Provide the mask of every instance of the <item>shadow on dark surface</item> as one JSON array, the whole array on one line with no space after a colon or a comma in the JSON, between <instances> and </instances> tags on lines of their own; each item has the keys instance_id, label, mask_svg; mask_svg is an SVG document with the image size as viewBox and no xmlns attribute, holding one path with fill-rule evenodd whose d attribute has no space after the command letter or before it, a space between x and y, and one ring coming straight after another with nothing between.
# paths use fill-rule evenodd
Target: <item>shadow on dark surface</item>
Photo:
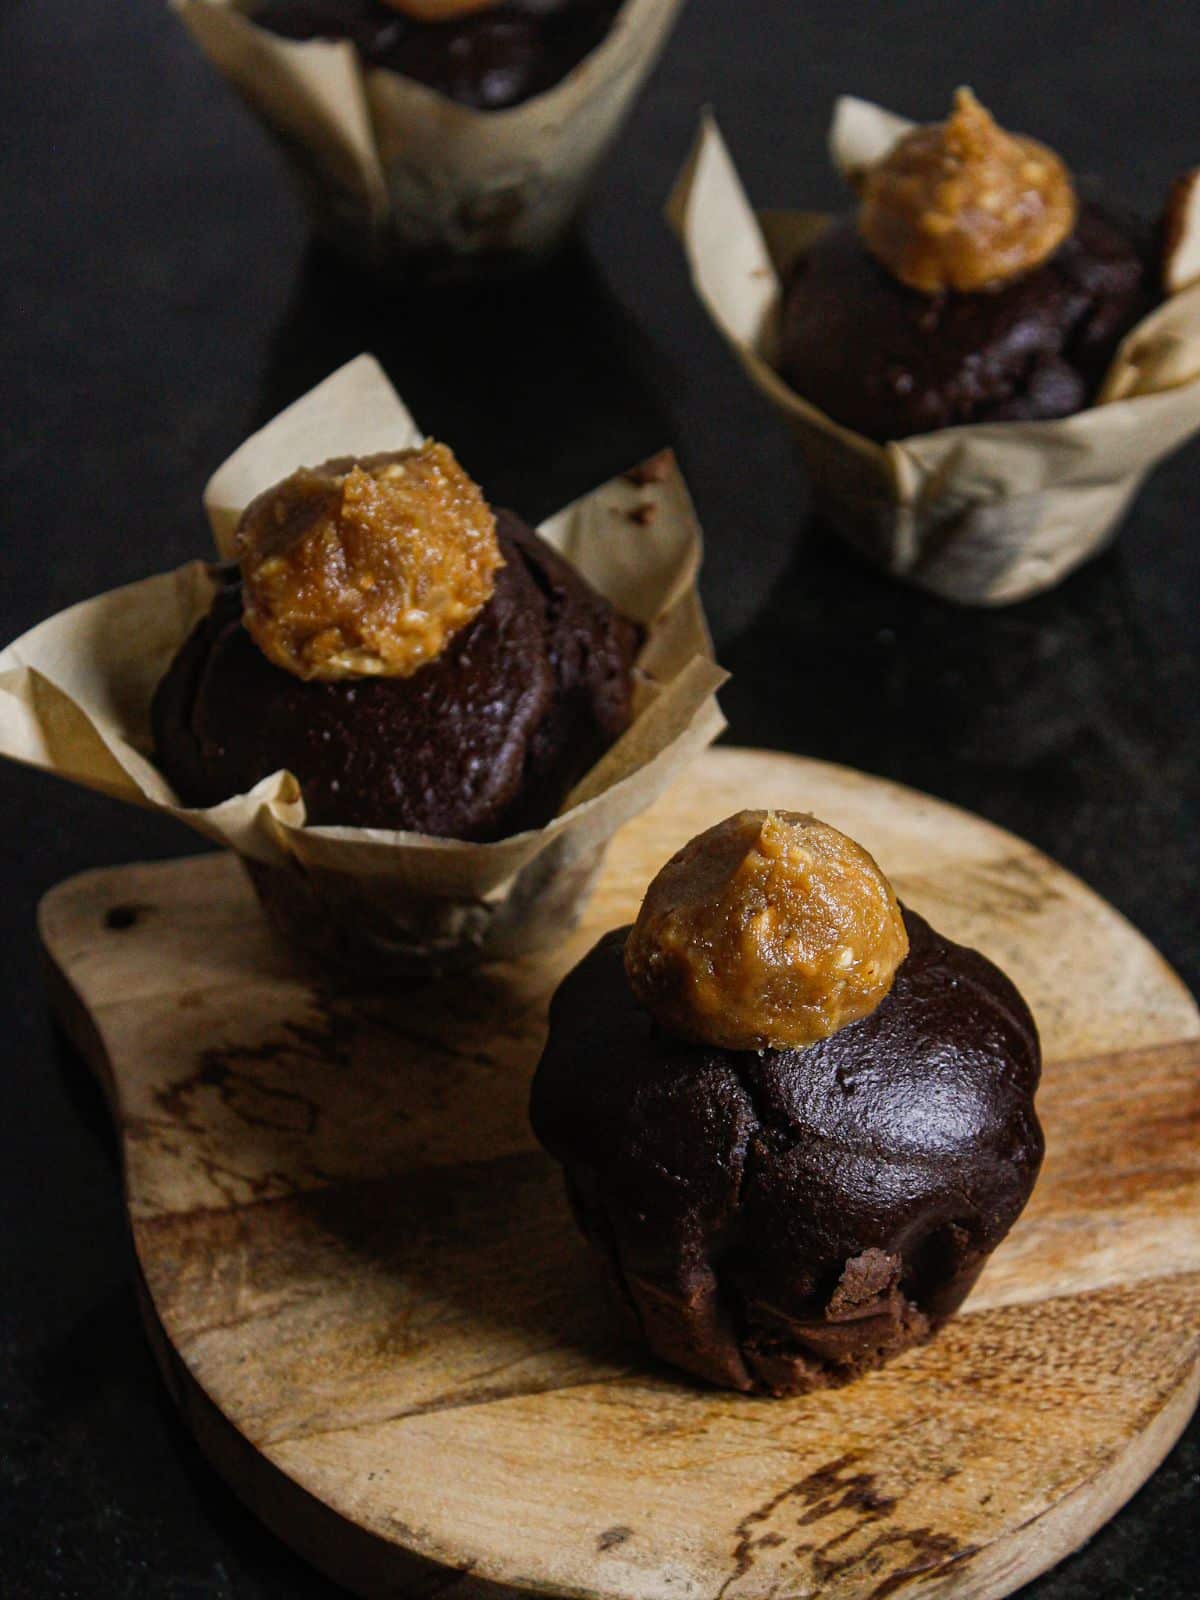
<instances>
[{"instance_id":1,"label":"shadow on dark surface","mask_svg":"<svg viewBox=\"0 0 1200 1600\"><path fill-rule=\"evenodd\" d=\"M284 320L273 338L258 408L260 426L347 361L364 352L376 355L421 428L451 443L494 502L511 503L527 520L538 521L579 495L664 447L670 437L669 421L654 400L656 355L650 341L607 289L585 246L576 239L542 267L501 281L436 287L415 293L366 281L317 244L310 247Z\"/></svg>"},{"instance_id":2,"label":"shadow on dark surface","mask_svg":"<svg viewBox=\"0 0 1200 1600\"><path fill-rule=\"evenodd\" d=\"M126 1576L121 1594L187 1600L191 1597L315 1597L342 1594L265 1530L208 1465L177 1414L150 1356L133 1290L124 1285L99 1302L59 1340L38 1351L27 1383L40 1398L29 1410L7 1460L11 1496L5 1510L7 1571L6 1596L96 1595L91 1543L99 1538L109 1561L120 1564ZM82 1490L70 1516L64 1518L52 1485L65 1472ZM210 1541L216 1529L233 1558L231 1568L211 1559Z\"/></svg>"},{"instance_id":3,"label":"shadow on dark surface","mask_svg":"<svg viewBox=\"0 0 1200 1600\"><path fill-rule=\"evenodd\" d=\"M966 610L899 584L867 568L833 533L816 523L805 530L789 566L749 629L726 646L721 657L733 676L721 698L738 743L778 747L869 771L956 802L1035 840L1041 847L1087 868L1087 819L1117 777L1128 810L1153 814L1170 804L1169 774L1163 772L1163 751L1171 748L1171 726L1185 723L1188 709L1162 673L1151 641L1144 636L1121 552L1110 549L1051 594L996 611Z\"/></svg>"},{"instance_id":4,"label":"shadow on dark surface","mask_svg":"<svg viewBox=\"0 0 1200 1600\"><path fill-rule=\"evenodd\" d=\"M5 1449L0 1462L0 1542L5 1554L5 1597L90 1596L118 1591L97 1585L96 1554L124 1575L120 1595L178 1600L315 1600L347 1593L319 1575L263 1527L210 1466L180 1417L153 1361L132 1282L137 1272L126 1232L119 1282L99 1293L85 1311L48 1340L1 1339L6 1379ZM83 1057L55 1023L52 1046L60 1084L76 1119L104 1152L115 1194L120 1182L118 1146L103 1091ZM75 1485L75 1497L67 1509L56 1486L65 1478ZM213 1559L213 1541L221 1544L230 1560Z\"/></svg>"}]
</instances>

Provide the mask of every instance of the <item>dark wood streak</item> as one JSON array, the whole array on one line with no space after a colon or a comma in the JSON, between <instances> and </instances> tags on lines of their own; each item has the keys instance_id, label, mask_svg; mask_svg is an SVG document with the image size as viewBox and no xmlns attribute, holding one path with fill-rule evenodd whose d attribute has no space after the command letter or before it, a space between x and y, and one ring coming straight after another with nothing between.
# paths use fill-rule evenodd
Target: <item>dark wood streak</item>
<instances>
[{"instance_id":1,"label":"dark wood streak","mask_svg":"<svg viewBox=\"0 0 1200 1600\"><path fill-rule=\"evenodd\" d=\"M978 1547L972 1544L960 1545L949 1535L937 1533L929 1529L922 1528L900 1532L869 1547L868 1551L887 1545L906 1543L912 1546L915 1559L886 1577L868 1593L866 1600L883 1600L901 1588L911 1579L968 1559L977 1553Z\"/></svg>"},{"instance_id":2,"label":"dark wood streak","mask_svg":"<svg viewBox=\"0 0 1200 1600\"><path fill-rule=\"evenodd\" d=\"M316 1131L322 1108L314 1099L267 1081L252 1068L284 1068L295 1060L327 1069L352 1069L363 1038L375 1035L428 1056L475 1066L491 1063L477 1048L457 1048L453 1042L424 1031L383 1006L366 1012L354 1009L361 1001L330 988L313 988L308 995L314 1021L282 1020L278 1035L255 1044L239 1042L203 1050L197 1068L182 1079L154 1091L154 1100L169 1124L195 1129L190 1103L196 1092L212 1088L229 1111L245 1124L309 1136ZM245 1099L249 1095L280 1103L280 1117L271 1116L265 1107L252 1110ZM294 1120L282 1114L285 1103L297 1107L302 1114ZM524 1038L528 1030L518 1018L513 1036ZM389 1116L403 1115L400 1107L389 1104Z\"/></svg>"},{"instance_id":3,"label":"dark wood streak","mask_svg":"<svg viewBox=\"0 0 1200 1600\"><path fill-rule=\"evenodd\" d=\"M781 1538L775 1531L756 1535L754 1531L768 1521L785 1504L794 1500L813 1506L829 1499L838 1486L845 1483L842 1474L860 1458L856 1453L850 1453L827 1464L798 1482L785 1488L742 1518L734 1529L737 1539L733 1554L734 1568L717 1592L716 1600L723 1600L728 1590L748 1574L755 1564L756 1551L778 1547ZM858 1484L868 1474L860 1474L848 1482ZM827 1515L832 1506L819 1511L818 1515ZM801 1524L813 1519L809 1516L800 1518Z\"/></svg>"},{"instance_id":4,"label":"dark wood streak","mask_svg":"<svg viewBox=\"0 0 1200 1600\"><path fill-rule=\"evenodd\" d=\"M371 1420L366 1425L356 1422L325 1427L315 1426L271 1435L267 1448L274 1449L310 1438L325 1438L358 1431L363 1426L378 1429L416 1418L542 1396L548 1396L596 1386L598 1379L590 1373L574 1380L557 1379L543 1383L499 1385L466 1388L453 1395L440 1396ZM631 1372L603 1379L608 1384L627 1382L639 1375Z\"/></svg>"},{"instance_id":5,"label":"dark wood streak","mask_svg":"<svg viewBox=\"0 0 1200 1600\"><path fill-rule=\"evenodd\" d=\"M960 905L975 911L983 908L1002 916L1033 915L1066 898L1052 877L1053 868L1034 854L1009 856L993 861L963 862L952 879L945 875L927 876L917 873L902 873L898 878L903 898L918 904L926 897L938 903Z\"/></svg>"},{"instance_id":6,"label":"dark wood streak","mask_svg":"<svg viewBox=\"0 0 1200 1600\"><path fill-rule=\"evenodd\" d=\"M144 914L155 909L151 904L131 902L112 906L105 912L103 920L106 931L124 932L136 926Z\"/></svg>"},{"instance_id":7,"label":"dark wood streak","mask_svg":"<svg viewBox=\"0 0 1200 1600\"><path fill-rule=\"evenodd\" d=\"M810 1558L814 1576L822 1586L840 1574L862 1566L876 1569L889 1551L907 1547L913 1555L903 1566L887 1574L869 1593L870 1600L882 1600L904 1584L908 1579L973 1554L976 1547L962 1544L952 1536L927 1527L881 1529L865 1547L839 1559L828 1553L862 1531L864 1526L887 1518L898 1508L898 1498L879 1489L874 1474L866 1470L851 1471L863 1457L855 1451L833 1460L771 1498L737 1523L733 1570L716 1593L719 1600L752 1570L759 1552L778 1548L788 1542L779 1530L755 1532L793 1501L806 1508L796 1517L795 1526L804 1529L845 1511L857 1515L854 1524L823 1543L802 1541L792 1548L795 1559Z\"/></svg>"},{"instance_id":8,"label":"dark wood streak","mask_svg":"<svg viewBox=\"0 0 1200 1600\"><path fill-rule=\"evenodd\" d=\"M311 1136L316 1130L322 1110L315 1101L293 1090L269 1083L247 1068L253 1065L278 1064L295 1052L282 1045L271 1043L253 1047L213 1047L202 1052L197 1069L184 1079L154 1092L155 1101L170 1122L191 1125L189 1102L198 1091L213 1088L222 1104L239 1120L250 1126ZM249 1099L253 1096L265 1103L253 1110ZM278 1115L268 1114L272 1103L278 1103ZM296 1115L287 1115L288 1107L296 1107Z\"/></svg>"}]
</instances>

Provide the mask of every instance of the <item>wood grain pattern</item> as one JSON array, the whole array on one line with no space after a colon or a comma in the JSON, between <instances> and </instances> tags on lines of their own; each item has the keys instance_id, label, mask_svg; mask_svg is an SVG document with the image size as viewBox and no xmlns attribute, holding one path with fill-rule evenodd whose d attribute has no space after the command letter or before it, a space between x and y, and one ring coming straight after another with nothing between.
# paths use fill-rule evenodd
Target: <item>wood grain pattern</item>
<instances>
[{"instance_id":1,"label":"wood grain pattern","mask_svg":"<svg viewBox=\"0 0 1200 1600\"><path fill-rule=\"evenodd\" d=\"M819 762L721 749L617 839L584 926L547 961L514 963L469 979L355 994L301 971L267 932L234 860L220 857L92 873L59 886L43 903L41 927L64 1020L108 1084L124 1148L127 1197L150 1330L168 1381L206 1450L260 1514L317 1565L365 1595L490 1594L497 1588L624 1600L751 1600L1006 1595L1083 1541L1146 1479L1181 1431L1200 1394L1200 1018L1190 997L1148 944L1088 890L1017 839L920 795ZM935 1342L846 1389L780 1402L705 1391L648 1364L611 1321L551 1165L532 1143L524 1108L553 984L600 932L630 917L649 875L693 832L744 804L811 809L864 840L911 903L952 936L978 944L1012 973L1037 1013L1048 1061L1040 1102L1049 1155L1031 1206L958 1317Z\"/></svg>"}]
</instances>

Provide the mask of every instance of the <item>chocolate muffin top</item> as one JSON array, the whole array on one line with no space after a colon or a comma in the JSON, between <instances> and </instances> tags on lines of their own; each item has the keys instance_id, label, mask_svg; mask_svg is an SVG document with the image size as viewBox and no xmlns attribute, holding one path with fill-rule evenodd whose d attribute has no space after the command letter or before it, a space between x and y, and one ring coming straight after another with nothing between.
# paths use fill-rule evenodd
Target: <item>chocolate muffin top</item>
<instances>
[{"instance_id":1,"label":"chocolate muffin top","mask_svg":"<svg viewBox=\"0 0 1200 1600\"><path fill-rule=\"evenodd\" d=\"M843 425L882 443L958 424L1060 418L1084 409L1093 399L1122 338L1152 307L1155 292L1146 252L1132 228L1113 219L1094 203L1083 203L1073 233L1043 265L994 289L926 294L902 285L867 249L853 216L835 222L798 265L786 289L779 369L796 392Z\"/></svg>"},{"instance_id":2,"label":"chocolate muffin top","mask_svg":"<svg viewBox=\"0 0 1200 1600\"><path fill-rule=\"evenodd\" d=\"M206 807L247 791L268 774L285 767L300 781L308 822L416 831L442 837L486 842L544 824L556 813L570 788L627 727L632 709L632 669L640 634L538 535L509 511L495 513L502 558L491 600L434 660L407 677L306 681L268 662L244 626L242 586L233 570L160 683L151 708L156 760L186 806Z\"/></svg>"},{"instance_id":3,"label":"chocolate muffin top","mask_svg":"<svg viewBox=\"0 0 1200 1600\"><path fill-rule=\"evenodd\" d=\"M350 39L367 65L388 69L426 85L465 106L488 111L507 109L548 90L568 75L607 35L624 0L510 0L443 21L421 21L380 0L263 0L251 13L255 23L281 36L299 40L315 38Z\"/></svg>"},{"instance_id":4,"label":"chocolate muffin top","mask_svg":"<svg viewBox=\"0 0 1200 1600\"><path fill-rule=\"evenodd\" d=\"M739 1389L786 1392L841 1380L920 1339L958 1306L1031 1193L1044 1148L1032 1101L1041 1070L1034 1019L1012 983L988 959L937 934L918 914L904 910L910 949L887 995L871 1014L802 1049L729 1050L682 1040L663 1029L633 994L623 966L627 929L608 934L562 984L552 1004L548 1042L533 1085L531 1115L538 1138L562 1164L581 1224L607 1265L615 1288L657 1354L702 1378Z\"/></svg>"}]
</instances>

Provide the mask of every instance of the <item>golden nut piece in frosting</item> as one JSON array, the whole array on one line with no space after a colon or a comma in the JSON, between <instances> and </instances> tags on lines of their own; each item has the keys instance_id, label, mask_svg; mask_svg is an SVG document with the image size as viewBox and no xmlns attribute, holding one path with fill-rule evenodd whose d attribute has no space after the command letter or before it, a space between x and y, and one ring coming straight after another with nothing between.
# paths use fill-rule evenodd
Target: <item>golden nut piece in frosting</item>
<instances>
[{"instance_id":1,"label":"golden nut piece in frosting","mask_svg":"<svg viewBox=\"0 0 1200 1600\"><path fill-rule=\"evenodd\" d=\"M471 14L496 7L502 0L384 0L392 9L420 22L434 23L452 21Z\"/></svg>"},{"instance_id":2,"label":"golden nut piece in frosting","mask_svg":"<svg viewBox=\"0 0 1200 1600\"><path fill-rule=\"evenodd\" d=\"M945 123L916 128L902 136L887 156L863 176L858 228L867 247L902 284L931 295L947 290L967 292L997 287L1045 261L1073 231L1078 210L1070 175L1058 155L1036 141L1004 132L968 88L957 91L953 113Z\"/></svg>"},{"instance_id":3,"label":"golden nut piece in frosting","mask_svg":"<svg viewBox=\"0 0 1200 1600\"><path fill-rule=\"evenodd\" d=\"M363 458L335 460L315 469L301 469L251 503L237 527L236 551L243 575L244 621L257 645L273 663L301 678L328 680L359 676L409 676L439 655L453 635L473 620L493 594L495 572L502 564L494 517L480 490L446 446L429 441L420 448Z\"/></svg>"},{"instance_id":4,"label":"golden nut piece in frosting","mask_svg":"<svg viewBox=\"0 0 1200 1600\"><path fill-rule=\"evenodd\" d=\"M651 883L625 949L625 969L634 992L666 1029L686 1039L734 1050L806 1047L873 1011L885 997L908 950L907 932L892 887L871 856L853 840L810 815L784 811L744 810L699 835L673 857Z\"/></svg>"}]
</instances>

